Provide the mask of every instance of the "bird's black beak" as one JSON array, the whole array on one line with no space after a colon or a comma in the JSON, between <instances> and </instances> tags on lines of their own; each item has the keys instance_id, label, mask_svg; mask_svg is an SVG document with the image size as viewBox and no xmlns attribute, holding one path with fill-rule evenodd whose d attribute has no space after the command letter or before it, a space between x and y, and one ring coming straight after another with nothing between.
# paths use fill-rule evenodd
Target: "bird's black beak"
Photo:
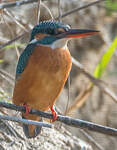
<instances>
[{"instance_id":1,"label":"bird's black beak","mask_svg":"<svg viewBox=\"0 0 117 150\"><path fill-rule=\"evenodd\" d=\"M97 34L99 31L95 30L85 29L69 29L69 30L63 33L58 35L57 37L62 38L77 38L84 37Z\"/></svg>"}]
</instances>

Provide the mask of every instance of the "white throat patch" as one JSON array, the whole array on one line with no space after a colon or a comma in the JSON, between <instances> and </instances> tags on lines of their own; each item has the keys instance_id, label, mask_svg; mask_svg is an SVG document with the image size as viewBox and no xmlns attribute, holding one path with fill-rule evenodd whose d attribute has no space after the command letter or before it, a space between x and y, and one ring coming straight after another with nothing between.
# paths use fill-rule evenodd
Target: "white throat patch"
<instances>
[{"instance_id":1,"label":"white throat patch","mask_svg":"<svg viewBox=\"0 0 117 150\"><path fill-rule=\"evenodd\" d=\"M50 45L51 49L53 49L53 50L57 48L60 48L67 49L67 45L68 39L59 39L61 40L57 40Z\"/></svg>"}]
</instances>

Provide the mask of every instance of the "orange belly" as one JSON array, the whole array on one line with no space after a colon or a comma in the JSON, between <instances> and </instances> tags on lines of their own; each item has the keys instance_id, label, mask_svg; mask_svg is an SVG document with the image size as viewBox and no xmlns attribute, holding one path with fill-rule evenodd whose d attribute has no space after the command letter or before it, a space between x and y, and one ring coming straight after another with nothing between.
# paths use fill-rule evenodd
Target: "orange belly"
<instances>
[{"instance_id":1,"label":"orange belly","mask_svg":"<svg viewBox=\"0 0 117 150\"><path fill-rule=\"evenodd\" d=\"M37 47L36 47L32 55L31 55L27 65L24 71L16 82L13 95L13 103L18 105L22 105L25 103L34 109L38 109L44 111L48 110L55 102L60 93L62 89L63 88L68 76L71 69L72 63L69 51L68 49L57 49L53 50L48 47L45 47L45 50L43 46L39 46Z\"/></svg>"}]
</instances>

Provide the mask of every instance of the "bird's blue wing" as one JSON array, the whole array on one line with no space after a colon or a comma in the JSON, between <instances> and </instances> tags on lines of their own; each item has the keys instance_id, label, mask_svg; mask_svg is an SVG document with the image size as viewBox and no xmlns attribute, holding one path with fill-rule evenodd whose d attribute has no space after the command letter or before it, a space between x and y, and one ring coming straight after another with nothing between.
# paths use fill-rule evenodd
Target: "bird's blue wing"
<instances>
[{"instance_id":1,"label":"bird's blue wing","mask_svg":"<svg viewBox=\"0 0 117 150\"><path fill-rule=\"evenodd\" d=\"M20 56L20 58L19 58L16 70L16 79L18 79L19 78L21 74L24 70L26 66L30 56L32 55L34 48L35 50L36 43L34 43L27 45L27 46Z\"/></svg>"}]
</instances>

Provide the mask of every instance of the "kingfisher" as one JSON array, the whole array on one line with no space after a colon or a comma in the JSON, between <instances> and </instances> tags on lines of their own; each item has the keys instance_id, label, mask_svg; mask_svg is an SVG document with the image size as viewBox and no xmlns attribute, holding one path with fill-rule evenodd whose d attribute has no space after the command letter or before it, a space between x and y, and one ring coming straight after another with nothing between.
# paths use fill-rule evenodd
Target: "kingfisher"
<instances>
[{"instance_id":1,"label":"kingfisher","mask_svg":"<svg viewBox=\"0 0 117 150\"><path fill-rule=\"evenodd\" d=\"M83 37L96 34L98 32L97 30L83 29L73 29L68 25L58 21L46 20L48 21L43 21L41 22L32 29L31 37L29 42L28 44L20 56L17 66L16 71L16 80L13 95L13 103L17 105L21 105L25 106L26 110L26 112L22 114L22 118L28 119L31 120L42 121L42 118L39 116L29 114L30 108L42 111L47 111L50 109L53 115L53 117L52 121L55 121L57 118L57 114L55 110L54 109L54 105L64 86L67 79L72 66L72 62L70 53L67 44L70 39ZM23 124L23 129L25 134L27 138L33 138L40 134L41 130L42 127L33 125L29 125Z\"/></svg>"}]
</instances>

